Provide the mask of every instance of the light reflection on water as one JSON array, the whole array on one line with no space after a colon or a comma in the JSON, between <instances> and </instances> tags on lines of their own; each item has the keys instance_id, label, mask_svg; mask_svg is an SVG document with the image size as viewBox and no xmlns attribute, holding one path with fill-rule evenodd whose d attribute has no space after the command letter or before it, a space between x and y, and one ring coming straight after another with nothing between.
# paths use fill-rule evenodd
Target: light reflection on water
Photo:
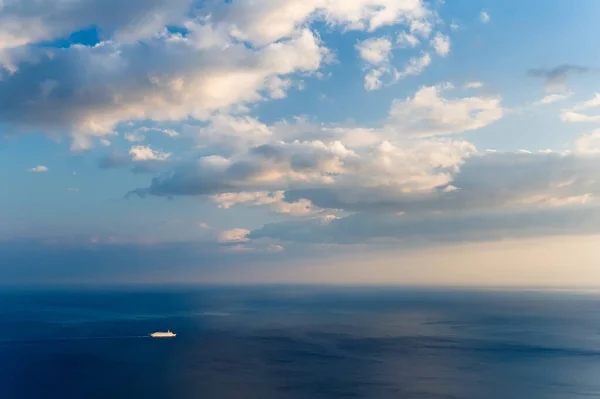
<instances>
[{"instance_id":1,"label":"light reflection on water","mask_svg":"<svg viewBox=\"0 0 600 399\"><path fill-rule=\"evenodd\" d=\"M0 398L108 398L119 397L170 398L328 398L345 397L368 398L517 398L564 398L600 396L600 296L565 292L490 292L478 291L311 287L266 287L246 288L235 287L151 291L9 292L0 294ZM177 333L177 338L165 340L133 338L167 328Z\"/></svg>"}]
</instances>

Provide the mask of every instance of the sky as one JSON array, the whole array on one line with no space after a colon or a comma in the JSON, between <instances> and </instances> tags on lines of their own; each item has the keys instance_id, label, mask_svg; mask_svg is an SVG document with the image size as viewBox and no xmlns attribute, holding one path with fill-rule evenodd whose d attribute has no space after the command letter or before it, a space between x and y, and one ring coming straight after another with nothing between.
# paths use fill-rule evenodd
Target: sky
<instances>
[{"instance_id":1,"label":"sky","mask_svg":"<svg viewBox=\"0 0 600 399\"><path fill-rule=\"evenodd\" d=\"M0 282L9 284L102 283L278 283L498 285L600 285L600 200L600 60L597 52L599 1L565 1L285 0L0 0Z\"/></svg>"}]
</instances>

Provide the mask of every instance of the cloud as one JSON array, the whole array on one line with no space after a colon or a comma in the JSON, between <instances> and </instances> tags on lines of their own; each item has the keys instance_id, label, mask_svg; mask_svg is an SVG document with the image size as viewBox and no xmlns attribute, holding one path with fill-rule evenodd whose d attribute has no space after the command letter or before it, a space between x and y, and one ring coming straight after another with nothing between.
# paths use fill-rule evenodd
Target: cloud
<instances>
[{"instance_id":1,"label":"cloud","mask_svg":"<svg viewBox=\"0 0 600 399\"><path fill-rule=\"evenodd\" d=\"M291 201L304 197L321 208L340 208L352 215L325 220L321 218L273 223L254 230L249 235L251 239L272 239L287 242L353 244L391 240L389 245L407 245L484 240L570 234L598 234L600 230L600 179L597 174L600 164L600 134L595 131L578 139L575 152L484 152L467 157L446 184L430 190L414 191L399 190L392 186L371 186L356 184L352 187L328 186L311 189L293 189L286 192L286 198Z\"/></svg>"},{"instance_id":2,"label":"cloud","mask_svg":"<svg viewBox=\"0 0 600 399\"><path fill-rule=\"evenodd\" d=\"M46 172L49 170L48 167L42 165L38 165L38 166L28 169L29 172L34 172L41 173Z\"/></svg>"},{"instance_id":3,"label":"cloud","mask_svg":"<svg viewBox=\"0 0 600 399\"><path fill-rule=\"evenodd\" d=\"M486 12L488 11L482 10L479 15L479 18L482 23L486 24L490 22L490 15Z\"/></svg>"},{"instance_id":4,"label":"cloud","mask_svg":"<svg viewBox=\"0 0 600 399\"><path fill-rule=\"evenodd\" d=\"M410 192L428 191L449 183L454 172L475 149L470 143L459 141L423 141L407 142L402 148L385 141L380 144L350 149L339 142L326 143L321 141L266 144L252 148L246 153L230 158L211 156L202 157L195 162L183 164L169 172L156 177L149 187L138 189L131 192L141 196L218 195L212 199L225 206L239 203L276 205L279 212L307 210L315 211L314 206L301 198L285 199L290 204L282 205L283 194L276 192L292 188L303 189L329 187L350 192L355 189L360 190L357 194L364 195L370 190L380 187L387 187L391 190ZM246 193L242 195L234 195L230 193Z\"/></svg>"},{"instance_id":5,"label":"cloud","mask_svg":"<svg viewBox=\"0 0 600 399\"><path fill-rule=\"evenodd\" d=\"M470 89L475 89L482 88L484 83L475 81L473 82L468 82L462 87L467 90Z\"/></svg>"},{"instance_id":6,"label":"cloud","mask_svg":"<svg viewBox=\"0 0 600 399\"><path fill-rule=\"evenodd\" d=\"M575 141L574 145L574 149L577 154L585 155L596 154L596 155L600 154L600 129L597 129L592 132L584 135L580 137Z\"/></svg>"},{"instance_id":7,"label":"cloud","mask_svg":"<svg viewBox=\"0 0 600 399\"><path fill-rule=\"evenodd\" d=\"M431 45L435 50L438 55L443 56L447 56L450 51L450 39L449 37L438 32L435 36L431 41Z\"/></svg>"},{"instance_id":8,"label":"cloud","mask_svg":"<svg viewBox=\"0 0 600 399\"><path fill-rule=\"evenodd\" d=\"M104 169L108 169L124 167L131 167L132 172L137 173L156 173L169 164L167 163L172 153L167 153L157 150L155 150L148 146L141 146L132 146L130 150L126 153L120 152L113 152L99 158L97 162L99 168Z\"/></svg>"},{"instance_id":9,"label":"cloud","mask_svg":"<svg viewBox=\"0 0 600 399\"><path fill-rule=\"evenodd\" d=\"M124 139L127 141L132 142L130 143L141 142L143 141L147 138L137 132L131 132L129 133L125 133L124 135Z\"/></svg>"},{"instance_id":10,"label":"cloud","mask_svg":"<svg viewBox=\"0 0 600 399\"><path fill-rule=\"evenodd\" d=\"M392 42L388 38L383 37L379 38L373 38L367 39L356 44L356 48L361 58L368 63L375 65L379 65L388 62L391 55L392 47Z\"/></svg>"},{"instance_id":11,"label":"cloud","mask_svg":"<svg viewBox=\"0 0 600 399\"><path fill-rule=\"evenodd\" d=\"M406 32L403 32L398 35L396 42L397 45L402 48L413 48L420 44L420 40L414 35Z\"/></svg>"},{"instance_id":12,"label":"cloud","mask_svg":"<svg viewBox=\"0 0 600 399\"><path fill-rule=\"evenodd\" d=\"M581 206L549 209L541 209L507 213L500 212L419 216L411 217L382 213L377 214L361 213L334 220L325 225L316 219L299 221L292 221L268 224L251 232L250 239L275 239L284 242L294 242L318 244L356 244L368 242L375 243L379 240L389 240L387 245L411 247L439 243L486 241L503 239L572 234L597 234L600 230L600 209L596 207Z\"/></svg>"},{"instance_id":13,"label":"cloud","mask_svg":"<svg viewBox=\"0 0 600 399\"><path fill-rule=\"evenodd\" d=\"M327 51L312 32L306 29L300 31L292 37L259 49L252 49L225 36L220 43L206 44L200 39L218 33L215 26L190 21L187 27L190 33L186 36L168 33L130 44L103 42L93 47L75 46L47 51L37 50L34 61L21 65L19 71L0 81L0 107L0 121L19 132L43 131L53 135L66 132L73 137L73 149L86 148L92 145L95 137L114 135L114 128L123 121L138 120L170 121L190 118L205 119L214 111L268 98L272 92L272 82L281 75L317 71Z\"/></svg>"},{"instance_id":14,"label":"cloud","mask_svg":"<svg viewBox=\"0 0 600 399\"><path fill-rule=\"evenodd\" d=\"M193 3L193 0L135 0L129 1L125 4L116 0L85 0L61 1L49 3L29 0L7 1L1 4L0 23L0 48L13 48L42 41L47 41L68 36L72 32L94 26L120 41L131 41L148 37L167 25L178 22L185 17Z\"/></svg>"},{"instance_id":15,"label":"cloud","mask_svg":"<svg viewBox=\"0 0 600 399\"><path fill-rule=\"evenodd\" d=\"M410 76L416 76L422 73L425 68L430 65L431 61L431 56L427 53L421 53L420 57L411 57L408 62L404 67L405 68L401 71L394 70L394 79L395 81L404 79Z\"/></svg>"},{"instance_id":16,"label":"cloud","mask_svg":"<svg viewBox=\"0 0 600 399\"><path fill-rule=\"evenodd\" d=\"M211 197L211 202L218 204L219 208L227 209L233 206L239 205L250 206L258 206L267 207L274 212L294 216L301 216L312 215L325 211L316 207L308 200L304 199L300 199L294 202L287 202L285 199L285 194L283 190L271 192L237 192L219 194Z\"/></svg>"},{"instance_id":17,"label":"cloud","mask_svg":"<svg viewBox=\"0 0 600 399\"><path fill-rule=\"evenodd\" d=\"M600 158L589 151L590 147L584 141L579 154L544 152L535 153L519 152L513 153L493 152L477 153L464 158L457 162L454 171L447 173L445 180L440 178L437 183L429 176L430 185L421 185L421 190L399 190L397 185L370 185L356 184L352 187L329 186L288 190L285 195L287 200L292 201L302 198L310 200L314 206L351 212L380 212L413 214L458 213L462 214L475 211L503 210L508 213L525 206L538 208L557 207L580 202L586 202L600 195L600 181L595 172L600 165ZM593 135L589 140L596 140ZM407 173L407 180L411 174Z\"/></svg>"},{"instance_id":18,"label":"cloud","mask_svg":"<svg viewBox=\"0 0 600 399\"><path fill-rule=\"evenodd\" d=\"M589 115L581 113L581 111L585 111L591 109L596 108L600 106L600 93L596 93L592 99L585 101L574 106L570 108L561 110L560 119L564 122L596 122L600 121L600 115Z\"/></svg>"},{"instance_id":19,"label":"cloud","mask_svg":"<svg viewBox=\"0 0 600 399\"><path fill-rule=\"evenodd\" d=\"M235 1L229 6L223 7L220 13L216 12L216 18L222 20L234 30L238 38L249 41L255 45L260 46L292 35L299 27L312 20L323 21L334 27L339 27L345 30L365 30L371 32L381 27L402 23L409 24L425 24L424 20L430 16L431 12L422 1L374 0L292 0L284 1L266 0L259 3L249 0Z\"/></svg>"},{"instance_id":20,"label":"cloud","mask_svg":"<svg viewBox=\"0 0 600 399\"><path fill-rule=\"evenodd\" d=\"M564 94L550 94L543 97L540 101L535 104L538 105L545 105L552 104L554 103L563 101L569 98L572 94L573 93L566 93Z\"/></svg>"},{"instance_id":21,"label":"cloud","mask_svg":"<svg viewBox=\"0 0 600 399\"><path fill-rule=\"evenodd\" d=\"M578 74L583 74L589 72L589 68L583 66L564 64L549 69L543 68L531 69L527 72L529 76L543 78L545 82L545 87L548 92L562 92L567 91L567 80L569 75Z\"/></svg>"},{"instance_id":22,"label":"cloud","mask_svg":"<svg viewBox=\"0 0 600 399\"><path fill-rule=\"evenodd\" d=\"M454 99L449 99L442 97L443 87L437 86L425 86L418 90L413 97L402 100L395 100L390 111L389 129L414 137L422 137L460 133L471 130L475 130L489 125L501 119L503 115L500 97L470 97Z\"/></svg>"},{"instance_id":23,"label":"cloud","mask_svg":"<svg viewBox=\"0 0 600 399\"><path fill-rule=\"evenodd\" d=\"M383 82L380 78L389 70L386 68L381 68L379 69L372 69L365 75L364 82L364 86L365 90L370 91L377 90L383 86Z\"/></svg>"},{"instance_id":24,"label":"cloud","mask_svg":"<svg viewBox=\"0 0 600 399\"><path fill-rule=\"evenodd\" d=\"M237 243L249 241L248 236L250 232L249 230L245 229L236 228L236 229L227 230L220 232L218 238L219 242L224 243Z\"/></svg>"},{"instance_id":25,"label":"cloud","mask_svg":"<svg viewBox=\"0 0 600 399\"><path fill-rule=\"evenodd\" d=\"M172 154L164 152L158 150L154 150L148 146L133 146L129 151L133 161L163 161L168 159Z\"/></svg>"}]
</instances>

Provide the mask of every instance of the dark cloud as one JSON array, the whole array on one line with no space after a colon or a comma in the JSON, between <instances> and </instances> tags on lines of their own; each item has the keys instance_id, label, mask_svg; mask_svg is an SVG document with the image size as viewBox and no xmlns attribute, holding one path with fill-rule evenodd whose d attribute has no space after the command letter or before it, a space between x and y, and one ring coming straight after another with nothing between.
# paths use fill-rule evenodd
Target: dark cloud
<instances>
[{"instance_id":1,"label":"dark cloud","mask_svg":"<svg viewBox=\"0 0 600 399\"><path fill-rule=\"evenodd\" d=\"M128 166L132 161L132 157L128 154L117 154L113 153L111 154L105 155L101 157L97 160L98 167L102 169L108 169Z\"/></svg>"},{"instance_id":2,"label":"dark cloud","mask_svg":"<svg viewBox=\"0 0 600 399\"><path fill-rule=\"evenodd\" d=\"M319 219L292 221L268 224L251 232L249 237L253 239L266 238L284 241L311 243L355 244L368 242L369 240L386 239L398 240L389 244L393 246L403 245L407 246L448 242L466 242L542 236L581 234L600 234L600 208L585 206L550 209L530 209L508 212L503 211L489 212L461 212L449 214L409 215L399 215L388 213L360 213L325 222Z\"/></svg>"},{"instance_id":3,"label":"dark cloud","mask_svg":"<svg viewBox=\"0 0 600 399\"><path fill-rule=\"evenodd\" d=\"M569 75L582 74L590 72L590 68L583 66L564 64L549 69L545 68L530 69L527 74L532 77L544 78L547 89L551 91L563 91L566 87L567 79Z\"/></svg>"},{"instance_id":4,"label":"dark cloud","mask_svg":"<svg viewBox=\"0 0 600 399\"><path fill-rule=\"evenodd\" d=\"M180 165L171 171L153 179L149 187L133 190L130 194L163 196L188 195L208 195L231 192L276 190L295 180L299 180L298 184L309 184L310 180L317 181L330 171L333 167L328 163L340 161L345 155L337 152L335 147L328 146L320 142L296 142L263 145L252 148L246 153L236 158L229 159L211 156L202 157L196 161Z\"/></svg>"},{"instance_id":5,"label":"dark cloud","mask_svg":"<svg viewBox=\"0 0 600 399\"><path fill-rule=\"evenodd\" d=\"M280 262L286 253L262 250L235 251L236 248L224 251L224 247L217 243L200 241L156 244L130 243L91 243L87 241L63 242L43 242L39 240L14 240L0 242L0 284L39 283L45 284L60 283L88 283L92 284L113 283L170 283L212 281L217 274L216 270L234 275L239 268L244 268L250 264L267 264L271 262Z\"/></svg>"},{"instance_id":6,"label":"dark cloud","mask_svg":"<svg viewBox=\"0 0 600 399\"><path fill-rule=\"evenodd\" d=\"M421 193L400 193L390 187L340 187L333 185L315 188L295 189L287 190L285 194L286 201L293 202L303 198L310 200L315 206L356 212L379 211L418 213L441 211L462 211L484 209L495 209L526 204L549 205L570 201L575 201L576 197L588 194L593 196L600 195L600 178L596 175L600 167L600 156L579 156L572 154L548 153L507 153L497 152L468 158L449 186L441 187L433 192Z\"/></svg>"}]
</instances>

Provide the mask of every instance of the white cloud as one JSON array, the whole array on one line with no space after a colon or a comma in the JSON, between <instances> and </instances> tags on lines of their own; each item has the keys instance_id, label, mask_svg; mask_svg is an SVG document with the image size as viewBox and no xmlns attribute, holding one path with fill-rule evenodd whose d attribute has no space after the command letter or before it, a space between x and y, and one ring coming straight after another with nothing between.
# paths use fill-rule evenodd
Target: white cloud
<instances>
[{"instance_id":1,"label":"white cloud","mask_svg":"<svg viewBox=\"0 0 600 399\"><path fill-rule=\"evenodd\" d=\"M405 68L401 71L394 70L394 80L400 80L405 78L409 76L415 76L421 74L426 67L430 65L431 61L431 56L427 53L422 53L420 57L411 57L408 62L404 67Z\"/></svg>"},{"instance_id":2,"label":"white cloud","mask_svg":"<svg viewBox=\"0 0 600 399\"><path fill-rule=\"evenodd\" d=\"M560 119L564 122L600 122L600 115L587 115L576 112L569 110L563 110L560 115Z\"/></svg>"},{"instance_id":3,"label":"white cloud","mask_svg":"<svg viewBox=\"0 0 600 399\"><path fill-rule=\"evenodd\" d=\"M431 34L433 27L431 22L427 20L421 19L417 19L419 20L414 20L410 22L410 33L420 36L425 39L429 37Z\"/></svg>"},{"instance_id":4,"label":"white cloud","mask_svg":"<svg viewBox=\"0 0 600 399\"><path fill-rule=\"evenodd\" d=\"M561 110L560 119L565 122L596 122L600 121L600 115L589 115L580 112L582 111L586 111L600 106L600 93L596 93L593 98L578 104L570 108Z\"/></svg>"},{"instance_id":5,"label":"white cloud","mask_svg":"<svg viewBox=\"0 0 600 399\"><path fill-rule=\"evenodd\" d=\"M388 38L383 37L379 38L371 38L357 43L356 48L361 58L370 64L377 65L388 63L391 55L392 47L391 41Z\"/></svg>"},{"instance_id":6,"label":"white cloud","mask_svg":"<svg viewBox=\"0 0 600 399\"><path fill-rule=\"evenodd\" d=\"M503 115L500 98L494 97L470 97L454 99L447 99L442 96L442 88L435 86L423 87L415 93L414 97L401 101L396 100L393 104L390 113L390 122L388 126L389 130L395 131L412 136L421 137L459 133L471 130L475 130L489 125L501 119Z\"/></svg>"},{"instance_id":7,"label":"white cloud","mask_svg":"<svg viewBox=\"0 0 600 399\"><path fill-rule=\"evenodd\" d=\"M420 44L420 40L414 35L406 32L403 32L398 35L396 42L397 45L402 48L413 48Z\"/></svg>"},{"instance_id":8,"label":"white cloud","mask_svg":"<svg viewBox=\"0 0 600 399\"><path fill-rule=\"evenodd\" d=\"M435 36L431 41L432 46L438 55L445 56L449 54L450 50L450 39L449 37L438 32Z\"/></svg>"},{"instance_id":9,"label":"white cloud","mask_svg":"<svg viewBox=\"0 0 600 399\"><path fill-rule=\"evenodd\" d=\"M143 135L142 135L138 132L130 132L124 134L124 138L127 142L128 141L132 143L145 141L144 140L147 138Z\"/></svg>"},{"instance_id":10,"label":"white cloud","mask_svg":"<svg viewBox=\"0 0 600 399\"><path fill-rule=\"evenodd\" d=\"M402 71L394 70L394 80L399 80L407 78L409 76L416 76L421 74L421 72L431 64L431 56L427 53L422 53L420 57L412 57L410 58Z\"/></svg>"},{"instance_id":11,"label":"white cloud","mask_svg":"<svg viewBox=\"0 0 600 399\"><path fill-rule=\"evenodd\" d=\"M119 122L131 120L171 121L190 118L205 119L216 110L226 110L234 106L263 99L266 91L279 97L285 88L280 85L274 90L272 84L281 75L317 71L326 53L315 34L305 28L290 38L255 50L240 44L225 40L224 47L197 48L192 36L184 38L168 34L128 45L106 42L94 47L74 46L56 51L53 56L39 55L36 69L27 69L0 81L0 93L18 93L18 98L0 94L0 119L13 127L15 131L45 131L54 135L66 131L74 138L73 148L88 148L92 137L110 135ZM39 87L33 84L21 89L20 83L24 80L34 82L40 78L36 71L45 69L70 70L56 76L56 87L69 95L58 95L56 89L43 98L39 97ZM194 23L187 26L191 30L201 27L211 30L216 28ZM147 76L138 80L137 76Z\"/></svg>"},{"instance_id":12,"label":"white cloud","mask_svg":"<svg viewBox=\"0 0 600 399\"><path fill-rule=\"evenodd\" d=\"M323 20L331 26L338 26L346 30L362 30L373 31L380 27L392 25L399 23L414 24L416 29L423 31L426 19L431 13L422 1L388 0L290 0L286 1L266 0L259 2L248 0L235 1L231 6L224 7L222 20L226 22L236 33L237 37L251 42L259 46L290 36L301 26L310 20Z\"/></svg>"},{"instance_id":13,"label":"white cloud","mask_svg":"<svg viewBox=\"0 0 600 399\"><path fill-rule=\"evenodd\" d=\"M219 205L220 208L227 209L235 205L254 206L266 206L274 212L294 216L301 216L310 215L322 212L323 210L313 206L309 200L304 199L300 199L294 202L289 202L285 201L285 194L282 190L273 192L232 192L219 194L211 197L211 201Z\"/></svg>"},{"instance_id":14,"label":"white cloud","mask_svg":"<svg viewBox=\"0 0 600 399\"><path fill-rule=\"evenodd\" d=\"M484 87L482 82L475 81L473 82L468 82L463 86L465 90L466 89L476 89Z\"/></svg>"},{"instance_id":15,"label":"white cloud","mask_svg":"<svg viewBox=\"0 0 600 399\"><path fill-rule=\"evenodd\" d=\"M29 172L35 172L39 173L46 172L49 170L48 167L42 165L38 165L38 166L28 169Z\"/></svg>"},{"instance_id":16,"label":"white cloud","mask_svg":"<svg viewBox=\"0 0 600 399\"><path fill-rule=\"evenodd\" d=\"M100 142L102 145L106 147L111 146L111 142L110 141L105 139L101 139Z\"/></svg>"},{"instance_id":17,"label":"white cloud","mask_svg":"<svg viewBox=\"0 0 600 399\"><path fill-rule=\"evenodd\" d=\"M135 194L164 196L181 195L210 195L212 201L225 208L235 205L265 206L276 212L300 215L321 212L323 207L315 206L307 196L284 193L285 189L299 192L307 190L332 190L360 203L377 201L383 195L419 193L429 192L448 185L467 157L476 152L475 146L463 141L418 140L407 142L401 147L385 141L377 145L350 150L338 142L327 144L320 142L298 142L261 145L231 159L216 157L206 157L193 164L182 166L171 172L153 179L151 187L136 190ZM325 207L332 210L337 207Z\"/></svg>"},{"instance_id":18,"label":"white cloud","mask_svg":"<svg viewBox=\"0 0 600 399\"><path fill-rule=\"evenodd\" d=\"M594 154L600 154L600 129L597 129L592 132L588 134L583 135L576 140L574 145L574 149L577 154L585 155Z\"/></svg>"},{"instance_id":19,"label":"white cloud","mask_svg":"<svg viewBox=\"0 0 600 399\"><path fill-rule=\"evenodd\" d=\"M129 1L126 6L116 0L86 0L39 2L31 2L26 1L8 1L1 3L0 24L0 48L14 48L41 41L48 41L94 25L103 30L114 30L114 37L120 41L132 41L137 39L146 38L162 29L166 25L179 22L184 18L193 2L192 0L154 0L150 1L134 0ZM107 10L118 10L118 12L107 12Z\"/></svg>"},{"instance_id":20,"label":"white cloud","mask_svg":"<svg viewBox=\"0 0 600 399\"><path fill-rule=\"evenodd\" d=\"M158 150L154 150L148 146L135 146L130 148L129 154L132 156L132 160L137 161L163 161L167 159L171 156L171 153L162 152Z\"/></svg>"},{"instance_id":21,"label":"white cloud","mask_svg":"<svg viewBox=\"0 0 600 399\"><path fill-rule=\"evenodd\" d=\"M379 69L372 69L365 75L364 82L364 86L367 91L371 91L376 90L382 87L383 85L381 78L387 70L384 67Z\"/></svg>"},{"instance_id":22,"label":"white cloud","mask_svg":"<svg viewBox=\"0 0 600 399\"><path fill-rule=\"evenodd\" d=\"M245 149L252 145L269 141L272 137L272 133L269 127L250 116L236 116L220 113L208 117L208 123L204 126L186 126L183 130L184 134L193 138L199 145L204 146L213 145L217 144L224 147L237 148L241 148Z\"/></svg>"},{"instance_id":23,"label":"white cloud","mask_svg":"<svg viewBox=\"0 0 600 399\"><path fill-rule=\"evenodd\" d=\"M489 23L490 21L490 15L486 12L488 11L482 10L480 13L479 17L481 22L485 24Z\"/></svg>"},{"instance_id":24,"label":"white cloud","mask_svg":"<svg viewBox=\"0 0 600 399\"><path fill-rule=\"evenodd\" d=\"M282 245L276 244L270 244L267 248L266 250L267 252L276 253L284 251L285 249Z\"/></svg>"},{"instance_id":25,"label":"white cloud","mask_svg":"<svg viewBox=\"0 0 600 399\"><path fill-rule=\"evenodd\" d=\"M571 93L566 93L564 94L550 94L543 97L538 103L538 104L542 105L546 105L566 100L567 99L573 94Z\"/></svg>"},{"instance_id":26,"label":"white cloud","mask_svg":"<svg viewBox=\"0 0 600 399\"><path fill-rule=\"evenodd\" d=\"M245 229L236 228L236 229L221 231L218 236L218 241L222 243L237 243L250 241L249 240L248 236L250 232L249 230Z\"/></svg>"}]
</instances>

